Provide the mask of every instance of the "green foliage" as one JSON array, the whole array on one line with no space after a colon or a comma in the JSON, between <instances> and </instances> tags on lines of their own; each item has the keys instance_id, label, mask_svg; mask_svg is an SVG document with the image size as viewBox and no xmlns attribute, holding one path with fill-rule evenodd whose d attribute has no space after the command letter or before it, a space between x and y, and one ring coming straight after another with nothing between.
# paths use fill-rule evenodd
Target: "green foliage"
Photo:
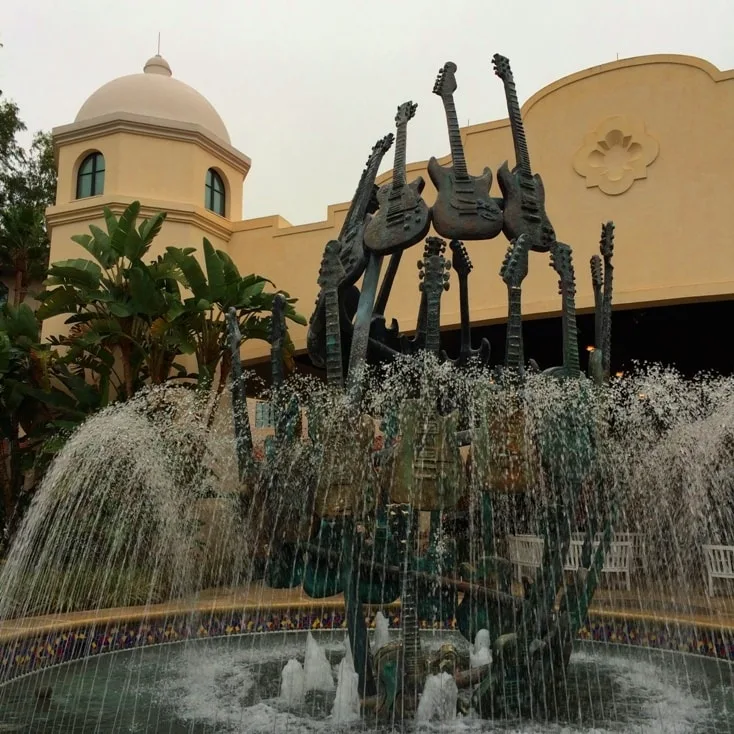
<instances>
[{"instance_id":1,"label":"green foliage","mask_svg":"<svg viewBox=\"0 0 734 734\"><path fill-rule=\"evenodd\" d=\"M25 299L31 282L42 279L48 263L49 244L44 215L45 209L55 201L56 175L52 143L49 134L39 132L35 136L29 149L25 150L19 143L17 138L26 128L19 115L17 105L6 100L0 102L0 272L11 275L15 283L14 304L18 305Z\"/></svg>"},{"instance_id":2,"label":"green foliage","mask_svg":"<svg viewBox=\"0 0 734 734\"><path fill-rule=\"evenodd\" d=\"M27 470L33 466L41 469L77 425L112 400L126 400L144 386L183 377L199 387L210 387L218 371L220 391L229 373L230 357L227 345L224 314L231 305L238 311L243 339L268 339L274 292L265 290L271 281L256 275L241 275L229 256L204 239L203 270L192 248L170 248L163 254L152 258L151 247L166 218L161 212L139 223L140 202L130 204L119 217L105 208L105 229L92 225L87 233L72 238L88 255L57 262L50 265L35 314L26 304L1 306L0 315L0 483L6 522L17 505ZM36 210L13 205L0 212L0 242L8 253L26 258L23 272L28 275L39 253L31 249L46 235ZM63 315L69 331L40 343L41 322ZM196 355L197 372L190 374L175 361L184 355ZM294 311L295 300L287 295L287 318L304 325L305 319ZM6 161L22 160L10 137ZM27 183L27 191L41 192L45 184L40 181ZM15 195L7 186L2 199L7 205ZM0 147L5 141L0 119Z\"/></svg>"},{"instance_id":3,"label":"green foliage","mask_svg":"<svg viewBox=\"0 0 734 734\"><path fill-rule=\"evenodd\" d=\"M171 378L172 369L177 368L177 377L195 377L200 387L210 386L219 369L221 390L230 370L224 315L231 306L238 311L243 339L269 339L274 291L265 291L272 282L258 275L241 275L227 252L216 250L206 238L203 243L203 269L192 248L170 247L155 259L149 259L151 247L166 217L161 212L137 225L141 203L133 201L119 217L105 208L106 231L92 224L89 234L72 237L91 257L71 259L51 264L37 315L41 320L64 314L71 328L68 334L50 339L53 346L64 347L64 356L57 365L68 369L67 382L71 375L83 376L80 370L93 372L98 383L124 400L146 384L159 384ZM189 376L174 361L184 355L195 355L198 370ZM306 319L294 310L295 299L287 297L286 318L304 325Z\"/></svg>"}]
</instances>

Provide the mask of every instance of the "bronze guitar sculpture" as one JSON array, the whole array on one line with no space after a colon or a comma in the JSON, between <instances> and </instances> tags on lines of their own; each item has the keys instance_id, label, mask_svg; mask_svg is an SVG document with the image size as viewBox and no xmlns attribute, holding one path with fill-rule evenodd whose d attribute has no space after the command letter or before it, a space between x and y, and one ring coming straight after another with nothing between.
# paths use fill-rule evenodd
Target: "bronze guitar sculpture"
<instances>
[{"instance_id":1,"label":"bronze guitar sculpture","mask_svg":"<svg viewBox=\"0 0 734 734\"><path fill-rule=\"evenodd\" d=\"M455 75L457 65L448 61L439 72L432 92L442 98L447 121L452 160L452 166L441 166L434 156L428 162L428 173L438 193L432 209L433 226L440 235L449 239L470 240L483 240L495 238L502 230L503 216L500 207L489 193L492 182L492 171L486 166L481 176L473 176L468 173L453 96L457 86Z\"/></svg>"},{"instance_id":2,"label":"bronze guitar sculpture","mask_svg":"<svg viewBox=\"0 0 734 734\"><path fill-rule=\"evenodd\" d=\"M374 198L373 191L375 178L382 159L393 143L393 135L389 134L378 141L374 146L363 171L338 238L340 245L339 256L346 275L339 286L340 295L360 278L367 265L368 258L363 243L365 222L371 202ZM310 319L307 335L307 347L310 358L316 366L325 367L326 362L325 325L325 296L321 290L316 301L316 305ZM342 302L340 312L344 311Z\"/></svg>"},{"instance_id":3,"label":"bronze guitar sculpture","mask_svg":"<svg viewBox=\"0 0 734 734\"><path fill-rule=\"evenodd\" d=\"M397 253L422 240L428 232L430 225L430 211L421 196L426 181L420 176L410 183L406 183L406 152L407 124L414 117L417 105L409 101L400 105L395 118L396 130L396 141L392 182L382 185L377 194L379 209L366 226L364 233L364 246L376 254L383 255Z\"/></svg>"},{"instance_id":4,"label":"bronze guitar sculpture","mask_svg":"<svg viewBox=\"0 0 734 734\"><path fill-rule=\"evenodd\" d=\"M421 297L414 337L400 336L400 343L401 351L405 354L415 354L418 350L426 348L427 330L428 298L429 289L421 288ZM442 257L446 247L445 241L440 238L431 236L425 239L423 260L418 262L418 267L421 273L425 262L435 262L430 258Z\"/></svg>"},{"instance_id":5,"label":"bronze guitar sculpture","mask_svg":"<svg viewBox=\"0 0 734 734\"><path fill-rule=\"evenodd\" d=\"M461 330L460 352L456 360L451 360L454 366L464 366L473 360L478 360L481 365L488 365L490 357L490 344L487 339L483 338L478 349L472 349L468 283L468 277L472 270L473 266L463 243L457 240L452 240L449 246L452 251L452 265L458 277L459 287ZM444 359L448 358L444 352Z\"/></svg>"},{"instance_id":6,"label":"bronze guitar sculpture","mask_svg":"<svg viewBox=\"0 0 734 734\"><path fill-rule=\"evenodd\" d=\"M554 230L545 211L545 193L543 183L539 175L532 173L526 139L514 80L508 59L500 54L494 54L492 61L496 75L503 81L515 149L516 167L510 171L506 160L497 171L497 179L504 198L504 218L503 231L510 242L524 233L531 239L530 248L537 252L547 252L555 238Z\"/></svg>"},{"instance_id":7,"label":"bronze guitar sculpture","mask_svg":"<svg viewBox=\"0 0 734 734\"><path fill-rule=\"evenodd\" d=\"M508 318L506 328L505 368L511 370L520 375L524 373L524 351L522 329L522 283L528 273L529 237L522 235L510 244L501 268L500 274L508 289Z\"/></svg>"}]
</instances>

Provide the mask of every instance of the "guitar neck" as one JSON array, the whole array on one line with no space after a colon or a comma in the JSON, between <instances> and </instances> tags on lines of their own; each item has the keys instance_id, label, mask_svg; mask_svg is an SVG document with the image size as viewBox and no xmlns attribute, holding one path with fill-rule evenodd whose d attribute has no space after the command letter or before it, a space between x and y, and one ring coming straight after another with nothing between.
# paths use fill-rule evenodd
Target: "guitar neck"
<instances>
[{"instance_id":1,"label":"guitar neck","mask_svg":"<svg viewBox=\"0 0 734 734\"><path fill-rule=\"evenodd\" d=\"M401 618L404 670L405 681L414 685L421 673L421 658L416 599L417 595L416 586L414 546L417 529L417 519L412 511L409 521L412 527L408 535L406 555L404 587L401 602Z\"/></svg>"},{"instance_id":2,"label":"guitar neck","mask_svg":"<svg viewBox=\"0 0 734 734\"><path fill-rule=\"evenodd\" d=\"M603 349L603 305L602 288L601 284L594 284L593 288L595 311L595 337L594 342L597 349Z\"/></svg>"},{"instance_id":3,"label":"guitar neck","mask_svg":"<svg viewBox=\"0 0 734 734\"><path fill-rule=\"evenodd\" d=\"M427 297L426 312L426 330L425 349L430 352L437 355L439 353L440 345L440 293L435 293Z\"/></svg>"},{"instance_id":4,"label":"guitar neck","mask_svg":"<svg viewBox=\"0 0 734 734\"><path fill-rule=\"evenodd\" d=\"M339 320L339 306L337 288L328 288L325 293L325 305L326 315L325 319L326 331L326 359L327 383L331 386L339 388L343 387L343 374L341 332Z\"/></svg>"},{"instance_id":5,"label":"guitar neck","mask_svg":"<svg viewBox=\"0 0 734 734\"><path fill-rule=\"evenodd\" d=\"M577 377L580 372L580 368L575 303L575 287L572 281L569 283L562 283L562 298L563 304L562 308L563 334L564 362L565 371L568 376Z\"/></svg>"},{"instance_id":6,"label":"guitar neck","mask_svg":"<svg viewBox=\"0 0 734 734\"><path fill-rule=\"evenodd\" d=\"M611 257L604 257L604 274L603 297L602 320L602 368L605 376L609 378L611 366L611 331L612 309L613 281L613 266Z\"/></svg>"},{"instance_id":7,"label":"guitar neck","mask_svg":"<svg viewBox=\"0 0 734 734\"><path fill-rule=\"evenodd\" d=\"M403 122L396 127L396 144L394 158L394 163L392 187L393 193L398 191L406 184L406 152L407 130L407 122Z\"/></svg>"},{"instance_id":8,"label":"guitar neck","mask_svg":"<svg viewBox=\"0 0 734 734\"><path fill-rule=\"evenodd\" d=\"M369 160L364 170L340 233L339 239L341 240L349 236L352 231L363 223L366 215L367 209L372 192L372 187L382 158L381 154L374 153Z\"/></svg>"},{"instance_id":9,"label":"guitar neck","mask_svg":"<svg viewBox=\"0 0 734 734\"><path fill-rule=\"evenodd\" d=\"M277 309L273 309L272 315L271 332L271 364L272 382L274 387L279 387L282 383L284 378L283 361L283 341L284 331L282 319L282 313Z\"/></svg>"},{"instance_id":10,"label":"guitar neck","mask_svg":"<svg viewBox=\"0 0 734 734\"><path fill-rule=\"evenodd\" d=\"M400 250L392 255L391 255L385 275L379 291L373 312L375 316L384 316L385 309L389 298L404 250Z\"/></svg>"},{"instance_id":11,"label":"guitar neck","mask_svg":"<svg viewBox=\"0 0 734 734\"><path fill-rule=\"evenodd\" d=\"M464 271L458 276L459 287L461 335L460 354L469 354L471 347L470 312L469 305L468 280L468 273Z\"/></svg>"},{"instance_id":12,"label":"guitar neck","mask_svg":"<svg viewBox=\"0 0 734 734\"><path fill-rule=\"evenodd\" d=\"M504 85L509 118L512 132L516 161L519 171L528 178L532 176L532 172L526 138L514 80L511 76L504 80Z\"/></svg>"},{"instance_id":13,"label":"guitar neck","mask_svg":"<svg viewBox=\"0 0 734 734\"><path fill-rule=\"evenodd\" d=\"M464 154L463 145L461 140L459 123L453 99L453 95L442 97L446 115L452 161L455 174L457 178L468 178L468 173Z\"/></svg>"},{"instance_id":14,"label":"guitar neck","mask_svg":"<svg viewBox=\"0 0 734 734\"><path fill-rule=\"evenodd\" d=\"M521 287L508 286L508 317L506 335L506 347L505 366L509 369L518 371L522 371L524 363L524 350L522 334L522 292Z\"/></svg>"}]
</instances>

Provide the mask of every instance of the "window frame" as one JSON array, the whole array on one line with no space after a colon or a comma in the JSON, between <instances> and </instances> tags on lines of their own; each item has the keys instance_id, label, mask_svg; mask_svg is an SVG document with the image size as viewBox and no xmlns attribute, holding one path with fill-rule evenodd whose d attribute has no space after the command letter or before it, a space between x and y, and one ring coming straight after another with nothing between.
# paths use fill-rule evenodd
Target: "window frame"
<instances>
[{"instance_id":1,"label":"window frame","mask_svg":"<svg viewBox=\"0 0 734 734\"><path fill-rule=\"evenodd\" d=\"M93 151L84 156L77 170L76 183L76 199L82 199L100 195L104 193L106 166L105 156L99 151ZM83 183L90 180L89 193L83 193ZM89 170L84 169L91 163Z\"/></svg>"},{"instance_id":2,"label":"window frame","mask_svg":"<svg viewBox=\"0 0 734 734\"><path fill-rule=\"evenodd\" d=\"M205 208L209 211L225 218L226 214L227 198L226 186L223 175L213 168L207 170L205 181ZM218 196L221 203L221 208L215 207Z\"/></svg>"}]
</instances>

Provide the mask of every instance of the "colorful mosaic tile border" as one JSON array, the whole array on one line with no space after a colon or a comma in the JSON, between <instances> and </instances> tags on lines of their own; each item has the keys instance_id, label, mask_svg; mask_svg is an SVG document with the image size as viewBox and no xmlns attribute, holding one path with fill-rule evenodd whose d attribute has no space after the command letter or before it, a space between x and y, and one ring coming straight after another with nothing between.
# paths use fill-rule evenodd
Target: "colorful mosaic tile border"
<instances>
[{"instance_id":1,"label":"colorful mosaic tile border","mask_svg":"<svg viewBox=\"0 0 734 734\"><path fill-rule=\"evenodd\" d=\"M307 612L289 613L221 613L196 620L189 618L166 621L118 623L48 634L6 643L0 646L0 684L47 667L110 652L195 639L214 638L240 634L291 631L346 629L346 618L341 611ZM734 661L734 631L722 631L670 625L663 622L592 620L580 630L579 639L683 652ZM456 621L452 619L440 624L421 624L422 629L456 629ZM388 617L390 627L399 627L400 611L390 611ZM375 627L374 613L367 617L369 627Z\"/></svg>"}]
</instances>

